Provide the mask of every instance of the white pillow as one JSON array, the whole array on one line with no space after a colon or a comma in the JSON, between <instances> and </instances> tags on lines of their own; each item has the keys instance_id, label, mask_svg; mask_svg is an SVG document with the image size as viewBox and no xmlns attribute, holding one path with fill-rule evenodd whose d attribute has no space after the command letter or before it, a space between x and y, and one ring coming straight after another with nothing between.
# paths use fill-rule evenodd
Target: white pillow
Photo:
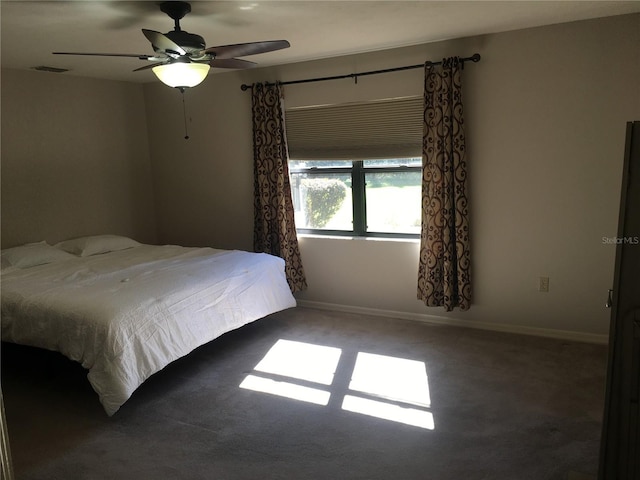
<instances>
[{"instance_id":1,"label":"white pillow","mask_svg":"<svg viewBox=\"0 0 640 480\"><path fill-rule=\"evenodd\" d=\"M57 243L56 247L69 253L83 257L127 249L142 245L140 243L132 239L126 237L115 235L98 235L77 238Z\"/></svg>"},{"instance_id":2,"label":"white pillow","mask_svg":"<svg viewBox=\"0 0 640 480\"><path fill-rule=\"evenodd\" d=\"M45 241L37 243L31 243L16 247L1 250L1 264L3 270L9 267L25 268L60 261L68 260L74 257L68 253L48 245Z\"/></svg>"}]
</instances>

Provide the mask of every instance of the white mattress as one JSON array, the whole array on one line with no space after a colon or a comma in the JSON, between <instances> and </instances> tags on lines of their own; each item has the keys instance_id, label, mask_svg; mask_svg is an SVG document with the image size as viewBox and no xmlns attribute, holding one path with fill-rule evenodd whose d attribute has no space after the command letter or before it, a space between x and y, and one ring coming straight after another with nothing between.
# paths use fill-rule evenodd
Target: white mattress
<instances>
[{"instance_id":1,"label":"white mattress","mask_svg":"<svg viewBox=\"0 0 640 480\"><path fill-rule=\"evenodd\" d=\"M57 351L89 369L88 377L108 415L113 415L143 381L170 363L224 333L270 314L297 305L285 280L283 259L265 254L172 246L142 246L130 249L2 273L2 340Z\"/></svg>"}]
</instances>

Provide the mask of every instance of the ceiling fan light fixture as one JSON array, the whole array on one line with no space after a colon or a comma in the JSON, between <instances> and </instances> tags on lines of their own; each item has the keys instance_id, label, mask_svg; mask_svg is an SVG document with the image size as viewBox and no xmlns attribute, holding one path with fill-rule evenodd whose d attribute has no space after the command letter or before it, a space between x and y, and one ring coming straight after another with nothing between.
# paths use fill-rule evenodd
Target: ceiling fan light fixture
<instances>
[{"instance_id":1,"label":"ceiling fan light fixture","mask_svg":"<svg viewBox=\"0 0 640 480\"><path fill-rule=\"evenodd\" d=\"M156 66L151 69L159 80L170 87L177 88L189 88L194 87L203 82L207 75L210 68L209 64L201 63L190 63L177 62Z\"/></svg>"}]
</instances>

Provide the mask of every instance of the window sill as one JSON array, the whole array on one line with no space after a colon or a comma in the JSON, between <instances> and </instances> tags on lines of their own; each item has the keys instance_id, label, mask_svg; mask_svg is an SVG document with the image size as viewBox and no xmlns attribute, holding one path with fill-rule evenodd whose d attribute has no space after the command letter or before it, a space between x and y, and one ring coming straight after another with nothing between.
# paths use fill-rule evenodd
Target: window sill
<instances>
[{"instance_id":1,"label":"window sill","mask_svg":"<svg viewBox=\"0 0 640 480\"><path fill-rule=\"evenodd\" d=\"M350 241L368 241L385 242L408 243L419 243L421 238L392 237L365 236L347 235L330 235L307 233L297 233L297 238L302 239L308 238L315 239L339 240Z\"/></svg>"}]
</instances>

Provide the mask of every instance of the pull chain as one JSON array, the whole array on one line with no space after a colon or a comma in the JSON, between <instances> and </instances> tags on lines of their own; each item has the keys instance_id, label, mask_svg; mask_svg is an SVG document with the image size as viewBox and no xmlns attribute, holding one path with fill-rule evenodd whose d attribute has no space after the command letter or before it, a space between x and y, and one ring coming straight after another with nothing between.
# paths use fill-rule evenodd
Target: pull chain
<instances>
[{"instance_id":1,"label":"pull chain","mask_svg":"<svg viewBox=\"0 0 640 480\"><path fill-rule=\"evenodd\" d=\"M180 88L180 90L182 94L183 114L184 122L185 135L184 139L187 140L189 139L188 131L187 127L187 123L186 106L184 92L185 94L185 88Z\"/></svg>"}]
</instances>

